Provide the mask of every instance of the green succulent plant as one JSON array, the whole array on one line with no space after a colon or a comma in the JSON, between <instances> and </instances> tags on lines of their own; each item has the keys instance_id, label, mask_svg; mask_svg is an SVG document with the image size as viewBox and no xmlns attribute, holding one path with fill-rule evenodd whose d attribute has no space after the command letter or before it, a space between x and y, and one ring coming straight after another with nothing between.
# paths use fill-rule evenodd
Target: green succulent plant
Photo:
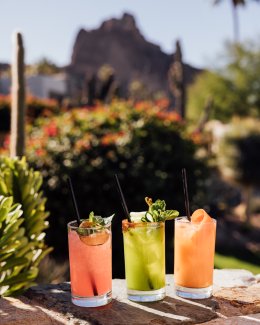
<instances>
[{"instance_id":1,"label":"green succulent plant","mask_svg":"<svg viewBox=\"0 0 260 325\"><path fill-rule=\"evenodd\" d=\"M0 260L0 294L4 296L17 295L32 285L38 274L38 266L43 257L47 255L52 249L47 247L44 242L45 235L44 231L48 226L47 218L48 214L45 210L45 203L46 201L40 188L42 183L42 177L40 173L35 171L29 167L25 159L2 157L0 159Z\"/></svg>"}]
</instances>

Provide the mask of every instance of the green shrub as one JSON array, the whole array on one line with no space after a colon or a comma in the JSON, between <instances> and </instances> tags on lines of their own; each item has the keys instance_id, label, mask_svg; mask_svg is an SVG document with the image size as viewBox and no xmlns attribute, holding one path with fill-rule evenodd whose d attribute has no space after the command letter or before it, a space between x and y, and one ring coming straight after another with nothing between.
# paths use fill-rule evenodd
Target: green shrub
<instances>
[{"instance_id":1,"label":"green shrub","mask_svg":"<svg viewBox=\"0 0 260 325\"><path fill-rule=\"evenodd\" d=\"M217 163L226 178L228 178L233 181L246 185L250 185L259 186L260 182L260 171L259 167L260 159L259 153L260 131L260 120L252 118L244 118L242 119L235 119L230 123L227 131L224 135L220 142L219 149L217 153Z\"/></svg>"},{"instance_id":2,"label":"green shrub","mask_svg":"<svg viewBox=\"0 0 260 325\"><path fill-rule=\"evenodd\" d=\"M245 213L247 222L250 222L251 214L257 211L253 211L251 205L252 202L254 189L259 188L260 184L260 157L259 153L260 141L260 121L257 119L249 118L245 119L234 119L230 124L228 130L225 135L221 140L216 157L218 166L225 178L239 185L243 194L244 202L246 205L246 209Z\"/></svg>"},{"instance_id":3,"label":"green shrub","mask_svg":"<svg viewBox=\"0 0 260 325\"><path fill-rule=\"evenodd\" d=\"M190 197L194 204L199 205L203 202L202 193L203 180L206 176L204 162L196 158L196 146L190 138L186 135L185 126L177 114L165 110L161 102L156 103L144 102L133 105L129 102L117 101L108 106L99 106L91 110L85 109L73 109L59 116L55 116L50 119L37 119L34 125L29 131L27 151L28 160L38 169L42 171L45 180L44 189L48 199L48 209L51 213L50 222L51 226L47 233L50 244L55 246L57 255L65 255L67 251L66 234L66 223L75 217L66 181L66 175L70 175L73 181L82 219L92 210L103 216L109 216L116 211L116 217L113 222L113 232L114 276L123 276L121 268L123 263L121 235L121 222L123 215L114 180L114 174L118 172L130 211L136 211L146 209L145 196L165 199L169 209L179 209L182 215L184 211L184 204L181 175L181 168L186 167L188 173ZM172 247L172 239L173 223L169 222L167 226L172 235L168 238ZM171 268L174 262L169 262Z\"/></svg>"},{"instance_id":4,"label":"green shrub","mask_svg":"<svg viewBox=\"0 0 260 325\"><path fill-rule=\"evenodd\" d=\"M48 226L46 219L48 214L45 210L45 203L46 201L40 188L42 184L42 178L40 173L32 170L25 161L25 159L11 158L0 156L0 193L2 196L0 210L0 282L2 295L9 295L18 294L30 286L36 278L38 273L38 266L43 257L50 252L51 248L47 248L44 242L45 233L43 232ZM23 210L23 216L20 215Z\"/></svg>"}]
</instances>

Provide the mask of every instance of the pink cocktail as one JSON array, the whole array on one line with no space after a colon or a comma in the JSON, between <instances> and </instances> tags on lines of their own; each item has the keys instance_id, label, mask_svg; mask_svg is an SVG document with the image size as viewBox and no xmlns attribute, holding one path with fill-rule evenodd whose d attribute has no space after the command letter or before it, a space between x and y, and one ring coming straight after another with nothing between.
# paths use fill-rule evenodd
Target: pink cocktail
<instances>
[{"instance_id":1,"label":"pink cocktail","mask_svg":"<svg viewBox=\"0 0 260 325\"><path fill-rule=\"evenodd\" d=\"M94 307L104 305L110 302L112 298L111 287L112 289L112 258L111 235L111 223L103 226L91 226L91 223L83 228L83 227L78 228L76 221L73 221L68 224L69 255L70 265L71 291L73 303L79 306L88 307Z\"/></svg>"}]
</instances>

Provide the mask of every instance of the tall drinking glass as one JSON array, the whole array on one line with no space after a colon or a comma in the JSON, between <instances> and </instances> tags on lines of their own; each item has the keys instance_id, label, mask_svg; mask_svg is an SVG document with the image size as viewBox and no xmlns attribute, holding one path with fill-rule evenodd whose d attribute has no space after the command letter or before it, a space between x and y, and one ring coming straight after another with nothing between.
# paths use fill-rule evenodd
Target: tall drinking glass
<instances>
[{"instance_id":1,"label":"tall drinking glass","mask_svg":"<svg viewBox=\"0 0 260 325\"><path fill-rule=\"evenodd\" d=\"M104 305L108 303L112 300L112 295L111 291L112 285L112 261L111 238L111 224L100 226L83 228L79 228L76 221L72 221L68 225L69 258L70 264L71 292L71 297L73 304L83 307L95 307Z\"/></svg>"},{"instance_id":2,"label":"tall drinking glass","mask_svg":"<svg viewBox=\"0 0 260 325\"><path fill-rule=\"evenodd\" d=\"M185 217L180 217L175 219L175 229L174 252L174 278L176 293L179 296L185 298L198 299L209 298L212 294L214 260L216 229L216 220L210 218L204 222L191 222Z\"/></svg>"},{"instance_id":3,"label":"tall drinking glass","mask_svg":"<svg viewBox=\"0 0 260 325\"><path fill-rule=\"evenodd\" d=\"M160 300L165 297L165 231L164 222L144 222L132 223L127 220L123 220L122 225L124 245L125 268L127 287L127 293L128 299L135 301L147 302Z\"/></svg>"}]
</instances>

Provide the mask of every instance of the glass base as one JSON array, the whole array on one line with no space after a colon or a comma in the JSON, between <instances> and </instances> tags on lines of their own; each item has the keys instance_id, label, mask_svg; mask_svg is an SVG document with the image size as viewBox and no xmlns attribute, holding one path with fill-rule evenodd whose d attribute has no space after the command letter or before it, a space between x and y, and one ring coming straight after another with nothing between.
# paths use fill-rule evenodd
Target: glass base
<instances>
[{"instance_id":1,"label":"glass base","mask_svg":"<svg viewBox=\"0 0 260 325\"><path fill-rule=\"evenodd\" d=\"M83 307L97 307L105 305L111 302L112 298L112 293L110 290L109 292L103 295L90 297L84 297L73 295L72 294L71 299L72 303L78 306Z\"/></svg>"},{"instance_id":2,"label":"glass base","mask_svg":"<svg viewBox=\"0 0 260 325\"><path fill-rule=\"evenodd\" d=\"M162 288L157 290L145 291L135 290L127 289L127 298L132 301L139 302L151 302L161 300L165 297L166 294L165 287Z\"/></svg>"},{"instance_id":3,"label":"glass base","mask_svg":"<svg viewBox=\"0 0 260 325\"><path fill-rule=\"evenodd\" d=\"M176 295L182 297L182 298L195 299L204 299L208 298L212 296L213 287L212 285L208 287L204 288L189 288L181 286L175 284Z\"/></svg>"}]
</instances>

